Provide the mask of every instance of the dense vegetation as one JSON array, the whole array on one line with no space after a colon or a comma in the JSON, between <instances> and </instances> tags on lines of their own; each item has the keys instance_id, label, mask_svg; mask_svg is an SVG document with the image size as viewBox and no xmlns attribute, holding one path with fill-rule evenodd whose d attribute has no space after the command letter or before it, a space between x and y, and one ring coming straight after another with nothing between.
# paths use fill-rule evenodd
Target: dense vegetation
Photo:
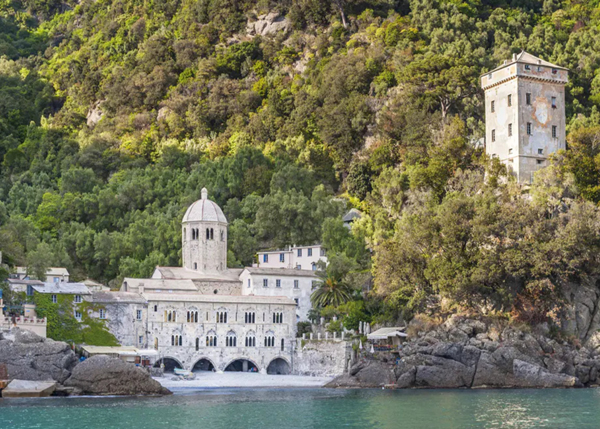
<instances>
[{"instance_id":1,"label":"dense vegetation","mask_svg":"<svg viewBox=\"0 0 600 429\"><path fill-rule=\"evenodd\" d=\"M548 318L563 282L597 276L600 157L600 78L595 72L600 65L600 10L596 1L410 0L267 0L253 1L213 0L140 2L136 0L85 0L80 3L56 0L6 0L0 5L0 248L10 264L32 263L67 266L75 279L90 277L117 286L122 276L147 276L156 264L180 264L180 218L204 185L230 220L230 266L250 263L257 248L323 241L332 259L320 296L320 304L336 303L333 293L356 300L327 314L346 313L348 326L372 316L394 320L400 315L440 308L496 309L534 320ZM567 109L570 150L555 158L551 172L537 178L529 193L513 184L498 165L489 162L475 144L483 135L483 105L477 77L522 49L571 69ZM248 36L245 25L272 10L288 18L290 30L261 36ZM333 196L340 196L366 214L349 235L338 218L348 206ZM373 275L375 292L363 303L359 288L370 289L369 272Z\"/></svg>"}]
</instances>

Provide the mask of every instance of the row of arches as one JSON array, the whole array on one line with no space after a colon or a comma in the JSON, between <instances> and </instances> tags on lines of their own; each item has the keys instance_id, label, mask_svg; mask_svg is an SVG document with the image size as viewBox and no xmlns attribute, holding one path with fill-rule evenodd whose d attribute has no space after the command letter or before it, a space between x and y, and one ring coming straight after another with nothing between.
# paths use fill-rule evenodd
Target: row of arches
<instances>
[{"instance_id":1,"label":"row of arches","mask_svg":"<svg viewBox=\"0 0 600 429\"><path fill-rule=\"evenodd\" d=\"M256 317L254 316L256 316L255 312L246 312L245 315L245 323L252 323L252 324L256 323L255 321Z\"/></svg>"},{"instance_id":2,"label":"row of arches","mask_svg":"<svg viewBox=\"0 0 600 429\"><path fill-rule=\"evenodd\" d=\"M199 315L198 317L199 312L197 311L187 311L187 322L190 323L197 323L199 319Z\"/></svg>"},{"instance_id":3,"label":"row of arches","mask_svg":"<svg viewBox=\"0 0 600 429\"><path fill-rule=\"evenodd\" d=\"M283 312L276 312L274 313L273 314L273 323L275 323L279 324L283 323Z\"/></svg>"},{"instance_id":4,"label":"row of arches","mask_svg":"<svg viewBox=\"0 0 600 429\"><path fill-rule=\"evenodd\" d=\"M248 359L236 359L226 365L224 371L229 372L258 372L259 370L258 366L252 361ZM275 358L267 365L267 374L282 375L290 374L291 370L289 363L284 358ZM165 372L173 372L175 368L184 369L180 362L173 358L165 357L156 362L155 367L159 367L163 364ZM209 371L214 371L216 368L213 362L209 359L205 358L201 358L196 362L192 368L192 372Z\"/></svg>"}]
</instances>

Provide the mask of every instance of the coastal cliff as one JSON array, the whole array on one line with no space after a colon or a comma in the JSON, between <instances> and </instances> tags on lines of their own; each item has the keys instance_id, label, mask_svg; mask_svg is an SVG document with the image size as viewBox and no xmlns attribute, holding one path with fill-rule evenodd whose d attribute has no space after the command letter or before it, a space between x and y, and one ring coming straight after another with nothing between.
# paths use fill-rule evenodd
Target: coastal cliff
<instances>
[{"instance_id":1,"label":"coastal cliff","mask_svg":"<svg viewBox=\"0 0 600 429\"><path fill-rule=\"evenodd\" d=\"M40 337L33 333L15 328L11 334L0 334L0 367L6 368L6 375L8 380L53 381L57 382L57 392L62 395L79 395L83 394L106 395L163 395L172 393L151 378L150 374L130 364L125 363L118 359L102 356L94 357L80 363L77 356L67 343Z\"/></svg>"},{"instance_id":2,"label":"coastal cliff","mask_svg":"<svg viewBox=\"0 0 600 429\"><path fill-rule=\"evenodd\" d=\"M440 325L434 326L416 321L409 325L410 338L397 353L362 353L357 361L350 369L349 373L336 378L326 387L379 387L384 386L396 388L541 388L590 387L599 383L600 355L594 349L580 346L577 340L570 342L553 338L544 324L534 329L525 326L518 328L502 321L487 319L471 319L454 316Z\"/></svg>"}]
</instances>

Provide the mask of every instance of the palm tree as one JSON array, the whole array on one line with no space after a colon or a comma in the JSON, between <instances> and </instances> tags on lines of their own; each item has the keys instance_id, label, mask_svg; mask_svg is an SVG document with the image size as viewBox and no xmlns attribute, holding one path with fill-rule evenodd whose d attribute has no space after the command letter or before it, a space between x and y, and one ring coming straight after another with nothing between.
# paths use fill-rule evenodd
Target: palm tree
<instances>
[{"instance_id":1,"label":"palm tree","mask_svg":"<svg viewBox=\"0 0 600 429\"><path fill-rule=\"evenodd\" d=\"M322 278L316 290L311 294L311 302L314 307L325 307L331 305L336 307L345 303L351 299L351 291L349 286L340 279L330 276L320 276Z\"/></svg>"}]
</instances>

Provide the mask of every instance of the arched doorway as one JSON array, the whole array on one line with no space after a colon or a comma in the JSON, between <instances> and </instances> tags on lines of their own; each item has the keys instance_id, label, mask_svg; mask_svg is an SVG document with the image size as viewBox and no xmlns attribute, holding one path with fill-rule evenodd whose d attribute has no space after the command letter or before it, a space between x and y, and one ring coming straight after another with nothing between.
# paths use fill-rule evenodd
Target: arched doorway
<instances>
[{"instance_id":1,"label":"arched doorway","mask_svg":"<svg viewBox=\"0 0 600 429\"><path fill-rule=\"evenodd\" d=\"M209 371L213 371L215 368L211 361L207 359L203 358L203 359L198 360L195 364L192 369L192 372Z\"/></svg>"},{"instance_id":2,"label":"arched doorway","mask_svg":"<svg viewBox=\"0 0 600 429\"><path fill-rule=\"evenodd\" d=\"M166 373L170 373L174 372L174 368L183 369L182 365L176 360L172 358L166 357L161 359L160 359L155 363L154 367L160 367L162 363L163 365L164 363L164 372Z\"/></svg>"},{"instance_id":3,"label":"arched doorway","mask_svg":"<svg viewBox=\"0 0 600 429\"><path fill-rule=\"evenodd\" d=\"M291 371L288 362L281 358L276 358L268 365L267 370L267 374L280 375L288 375Z\"/></svg>"},{"instance_id":4,"label":"arched doorway","mask_svg":"<svg viewBox=\"0 0 600 429\"><path fill-rule=\"evenodd\" d=\"M258 367L252 362L248 360L244 359L239 359L230 363L225 369L226 372L258 372Z\"/></svg>"}]
</instances>

